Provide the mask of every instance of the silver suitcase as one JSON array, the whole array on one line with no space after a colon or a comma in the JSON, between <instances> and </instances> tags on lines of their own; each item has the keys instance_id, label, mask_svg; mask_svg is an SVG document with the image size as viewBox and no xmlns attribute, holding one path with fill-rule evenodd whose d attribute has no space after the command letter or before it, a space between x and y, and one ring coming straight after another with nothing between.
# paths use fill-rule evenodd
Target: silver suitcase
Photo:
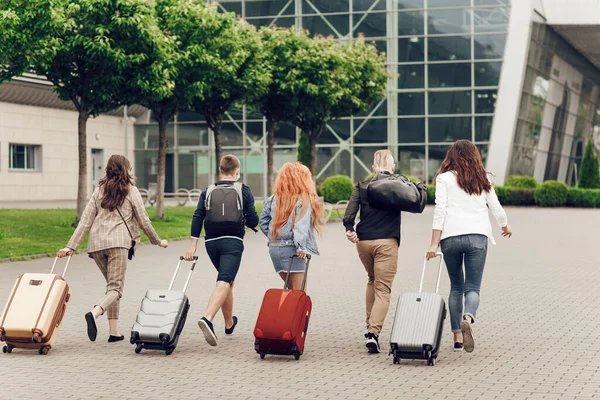
<instances>
[{"instance_id":1,"label":"silver suitcase","mask_svg":"<svg viewBox=\"0 0 600 400\"><path fill-rule=\"evenodd\" d=\"M189 300L185 294L198 258L195 256L186 281L183 290L172 290L173 285L184 257L180 258L168 289L151 289L147 291L142 301L140 310L131 331L130 343L136 345L135 353L140 353L142 349L163 350L166 355L170 355L176 347L181 333L184 327L189 308Z\"/></svg>"},{"instance_id":2,"label":"silver suitcase","mask_svg":"<svg viewBox=\"0 0 600 400\"><path fill-rule=\"evenodd\" d=\"M443 253L436 253L440 257L440 261L435 293L426 293L422 292L427 260L424 261L419 291L402 294L399 298L390 339L390 353L393 357L393 364L399 364L401 359L414 359L427 360L429 365L433 366L438 355L446 312L445 301L438 293L443 262Z\"/></svg>"}]
</instances>

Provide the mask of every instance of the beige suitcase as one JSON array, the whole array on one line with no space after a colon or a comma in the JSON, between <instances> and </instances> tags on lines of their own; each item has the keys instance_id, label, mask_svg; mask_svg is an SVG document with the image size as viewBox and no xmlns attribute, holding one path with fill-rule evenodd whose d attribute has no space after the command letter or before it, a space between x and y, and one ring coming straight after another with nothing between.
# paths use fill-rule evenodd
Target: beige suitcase
<instances>
[{"instance_id":1,"label":"beige suitcase","mask_svg":"<svg viewBox=\"0 0 600 400\"><path fill-rule=\"evenodd\" d=\"M0 340L5 342L3 353L11 353L13 348L38 349L40 354L47 354L54 344L70 298L69 286L63 278L68 268L71 258L69 256L62 276L53 274L58 258L55 258L50 274L30 273L24 274L17 279L0 320Z\"/></svg>"}]
</instances>

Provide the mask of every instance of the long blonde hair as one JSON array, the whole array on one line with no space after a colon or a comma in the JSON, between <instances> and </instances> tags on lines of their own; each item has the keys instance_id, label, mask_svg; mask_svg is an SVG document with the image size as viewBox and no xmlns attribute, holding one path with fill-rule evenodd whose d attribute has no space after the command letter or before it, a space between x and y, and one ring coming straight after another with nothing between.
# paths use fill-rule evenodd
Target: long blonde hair
<instances>
[{"instance_id":1,"label":"long blonde hair","mask_svg":"<svg viewBox=\"0 0 600 400\"><path fill-rule=\"evenodd\" d=\"M313 229L319 233L321 229L319 223L323 213L323 206L319 200L316 189L310 170L305 166L299 163L285 163L279 171L275 184L275 189L276 207L272 225L271 236L274 241L295 210L296 205L299 198L301 200L302 208L295 220L302 218L307 210L307 204L310 204L312 209L312 221Z\"/></svg>"}]
</instances>

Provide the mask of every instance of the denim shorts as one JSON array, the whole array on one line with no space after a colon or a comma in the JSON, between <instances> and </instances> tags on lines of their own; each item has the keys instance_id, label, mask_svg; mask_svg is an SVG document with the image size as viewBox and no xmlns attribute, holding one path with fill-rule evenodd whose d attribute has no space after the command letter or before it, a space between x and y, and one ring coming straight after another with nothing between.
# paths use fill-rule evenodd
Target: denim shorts
<instances>
[{"instance_id":1,"label":"denim shorts","mask_svg":"<svg viewBox=\"0 0 600 400\"><path fill-rule=\"evenodd\" d=\"M297 254L296 246L269 246L269 252L274 268L277 273L287 272L290 267L290 257ZM291 268L291 272L305 272L305 260L294 257Z\"/></svg>"},{"instance_id":2,"label":"denim shorts","mask_svg":"<svg viewBox=\"0 0 600 400\"><path fill-rule=\"evenodd\" d=\"M208 255L218 273L217 281L222 281L230 283L230 284L234 282L239 269L244 248L243 241L239 239L231 238L222 238L208 241L205 244Z\"/></svg>"}]
</instances>

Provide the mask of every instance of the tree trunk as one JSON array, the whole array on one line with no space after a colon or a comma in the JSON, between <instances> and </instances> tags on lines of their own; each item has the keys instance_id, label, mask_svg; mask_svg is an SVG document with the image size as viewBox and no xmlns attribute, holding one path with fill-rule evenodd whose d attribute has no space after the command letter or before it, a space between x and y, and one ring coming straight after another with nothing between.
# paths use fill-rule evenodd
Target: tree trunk
<instances>
[{"instance_id":1,"label":"tree trunk","mask_svg":"<svg viewBox=\"0 0 600 400\"><path fill-rule=\"evenodd\" d=\"M317 150L316 146L319 138L323 130L323 127L320 127L313 130L309 133L309 147L310 151L309 155L310 163L309 167L314 179L316 179L317 169Z\"/></svg>"},{"instance_id":2,"label":"tree trunk","mask_svg":"<svg viewBox=\"0 0 600 400\"><path fill-rule=\"evenodd\" d=\"M165 181L166 159L167 135L168 118L162 118L158 121L159 133L159 150L158 165L157 184L156 215L160 220L164 219L164 199Z\"/></svg>"},{"instance_id":3,"label":"tree trunk","mask_svg":"<svg viewBox=\"0 0 600 400\"><path fill-rule=\"evenodd\" d=\"M267 195L269 196L274 193L274 182L275 178L274 173L274 147L275 143L274 134L277 127L277 121L268 120L267 123Z\"/></svg>"},{"instance_id":4,"label":"tree trunk","mask_svg":"<svg viewBox=\"0 0 600 400\"><path fill-rule=\"evenodd\" d=\"M78 176L78 190L77 195L76 218L75 226L79 223L81 217L87 202L87 134L86 136L87 121L89 117L88 112L80 109L78 119L78 157L79 161Z\"/></svg>"},{"instance_id":5,"label":"tree trunk","mask_svg":"<svg viewBox=\"0 0 600 400\"><path fill-rule=\"evenodd\" d=\"M219 170L220 161L222 157L222 149L221 130L222 124L220 120L214 122L213 126L211 127L213 131L215 143L215 158L216 168L215 177L215 181L218 181L220 173Z\"/></svg>"}]
</instances>

